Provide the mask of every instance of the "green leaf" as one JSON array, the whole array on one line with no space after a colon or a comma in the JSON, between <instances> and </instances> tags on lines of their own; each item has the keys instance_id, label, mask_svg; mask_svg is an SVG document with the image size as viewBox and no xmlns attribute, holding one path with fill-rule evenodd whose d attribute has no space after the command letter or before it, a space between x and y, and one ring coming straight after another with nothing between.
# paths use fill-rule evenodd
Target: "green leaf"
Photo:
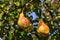
<instances>
[{"instance_id":1,"label":"green leaf","mask_svg":"<svg viewBox=\"0 0 60 40\"><path fill-rule=\"evenodd\" d=\"M10 31L9 34L8 39L11 40L12 40L12 33Z\"/></svg>"},{"instance_id":2,"label":"green leaf","mask_svg":"<svg viewBox=\"0 0 60 40\"><path fill-rule=\"evenodd\" d=\"M21 6L23 6L29 1L27 0L21 0L20 3L21 1Z\"/></svg>"},{"instance_id":3,"label":"green leaf","mask_svg":"<svg viewBox=\"0 0 60 40\"><path fill-rule=\"evenodd\" d=\"M1 21L4 13L3 10L0 14L0 19Z\"/></svg>"}]
</instances>

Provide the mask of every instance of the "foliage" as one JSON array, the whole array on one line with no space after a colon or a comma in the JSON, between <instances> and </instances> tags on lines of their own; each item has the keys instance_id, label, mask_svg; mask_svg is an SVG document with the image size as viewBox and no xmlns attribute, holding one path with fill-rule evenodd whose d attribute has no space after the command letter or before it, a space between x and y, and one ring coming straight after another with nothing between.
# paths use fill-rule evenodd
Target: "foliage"
<instances>
[{"instance_id":1,"label":"foliage","mask_svg":"<svg viewBox=\"0 0 60 40\"><path fill-rule=\"evenodd\" d=\"M2 38L4 40L60 40L60 31L59 33L60 27L60 0L41 0L43 1L39 0L0 0L0 38ZM24 13L25 17L27 17L33 25L34 29L33 28L32 32L25 32L23 29L19 28L19 26L17 22L18 22L19 15L22 11L24 7ZM49 26L50 30L50 32L48 36L44 37L38 35L36 31L38 23L39 19L43 18L41 19L43 19L45 23ZM31 20L33 19L33 16L28 16L31 14L33 13L31 12L36 12L34 13L38 16L35 20ZM35 24L36 22L37 24Z\"/></svg>"}]
</instances>

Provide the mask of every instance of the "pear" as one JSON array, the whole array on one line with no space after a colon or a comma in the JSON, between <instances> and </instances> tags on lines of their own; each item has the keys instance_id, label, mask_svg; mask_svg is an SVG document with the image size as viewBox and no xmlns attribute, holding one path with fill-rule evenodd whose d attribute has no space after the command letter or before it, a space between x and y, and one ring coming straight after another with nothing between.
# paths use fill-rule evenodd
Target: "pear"
<instances>
[{"instance_id":1,"label":"pear","mask_svg":"<svg viewBox=\"0 0 60 40\"><path fill-rule=\"evenodd\" d=\"M30 32L32 27L32 25L29 20L29 19L25 17L23 12L21 12L19 16L18 23L18 24L20 27L21 28L25 31L28 32Z\"/></svg>"},{"instance_id":2,"label":"pear","mask_svg":"<svg viewBox=\"0 0 60 40\"><path fill-rule=\"evenodd\" d=\"M39 22L37 30L37 33L42 36L47 36L48 35L50 30L49 29L48 25L45 23L44 22L41 18L41 20Z\"/></svg>"}]
</instances>

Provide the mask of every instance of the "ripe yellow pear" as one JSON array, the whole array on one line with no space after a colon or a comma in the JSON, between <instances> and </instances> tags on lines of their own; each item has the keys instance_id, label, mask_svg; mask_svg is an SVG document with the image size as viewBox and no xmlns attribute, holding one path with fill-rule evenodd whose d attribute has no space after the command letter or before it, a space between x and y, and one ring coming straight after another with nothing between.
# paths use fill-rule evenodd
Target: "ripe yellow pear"
<instances>
[{"instance_id":1,"label":"ripe yellow pear","mask_svg":"<svg viewBox=\"0 0 60 40\"><path fill-rule=\"evenodd\" d=\"M49 28L47 24L46 25L42 19L39 21L39 22L37 30L38 34L42 35L40 36L45 36L49 34Z\"/></svg>"},{"instance_id":2,"label":"ripe yellow pear","mask_svg":"<svg viewBox=\"0 0 60 40\"><path fill-rule=\"evenodd\" d=\"M32 27L30 23L29 19L24 16L23 12L21 12L18 20L18 25L25 31L29 31L27 32L31 31L31 27Z\"/></svg>"}]
</instances>

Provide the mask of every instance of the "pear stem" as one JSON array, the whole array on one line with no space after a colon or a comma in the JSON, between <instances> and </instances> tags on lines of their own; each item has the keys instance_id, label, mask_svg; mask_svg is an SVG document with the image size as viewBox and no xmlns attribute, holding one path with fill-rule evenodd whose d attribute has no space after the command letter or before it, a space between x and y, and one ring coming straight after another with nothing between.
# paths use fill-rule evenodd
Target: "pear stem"
<instances>
[{"instance_id":1,"label":"pear stem","mask_svg":"<svg viewBox=\"0 0 60 40\"><path fill-rule=\"evenodd\" d=\"M24 17L23 10L20 15L20 17Z\"/></svg>"}]
</instances>

